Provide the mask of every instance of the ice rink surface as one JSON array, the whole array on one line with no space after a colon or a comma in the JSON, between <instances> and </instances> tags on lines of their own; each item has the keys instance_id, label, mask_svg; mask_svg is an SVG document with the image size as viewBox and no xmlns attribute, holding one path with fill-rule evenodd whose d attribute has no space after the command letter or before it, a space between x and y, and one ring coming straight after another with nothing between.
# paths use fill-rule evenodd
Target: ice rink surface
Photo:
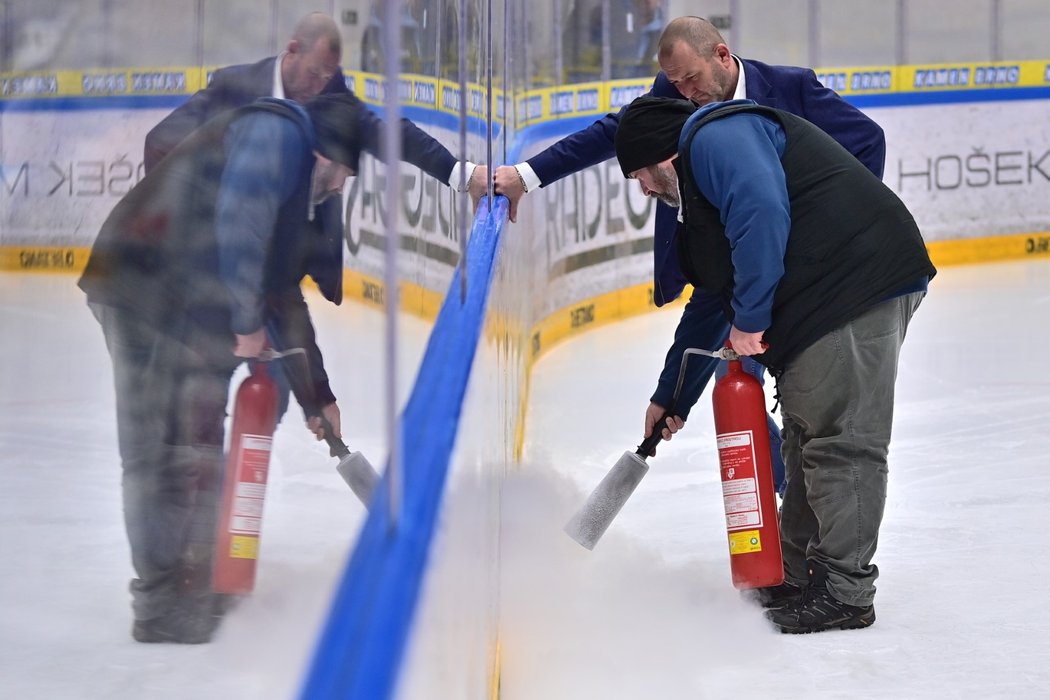
<instances>
[{"instance_id":1,"label":"ice rink surface","mask_svg":"<svg viewBox=\"0 0 1050 700\"><path fill-rule=\"evenodd\" d=\"M779 635L731 587L709 395L703 395L684 432L660 446L649 473L594 552L586 552L560 534L561 524L623 452L640 442L643 413L678 318L673 308L603 327L557 346L536 365L532 376L524 463L503 485L501 625L502 697L553 700L660 698L1037 698L1050 694L1050 608L1045 603L1050 561L1044 537L1050 523L1050 377L1044 367L1050 332L1050 261L1029 261L943 269L915 317L902 353L890 466L890 490L880 544L876 625L872 629L801 636ZM261 698L294 698L332 587L365 512L334 471L335 461L300 425L296 406L278 429L266 503L262 561L256 591L229 615L213 644L201 646L140 645L131 640L127 582L132 574L121 517L111 375L100 332L72 278L0 274L0 389L0 696L15 698ZM343 410L345 438L379 465L385 460L381 414L383 315L349 302L339 309L312 303L320 339ZM420 320L403 320L399 394L407 393L430 327ZM453 476L445 510L472 508Z\"/></svg>"}]
</instances>

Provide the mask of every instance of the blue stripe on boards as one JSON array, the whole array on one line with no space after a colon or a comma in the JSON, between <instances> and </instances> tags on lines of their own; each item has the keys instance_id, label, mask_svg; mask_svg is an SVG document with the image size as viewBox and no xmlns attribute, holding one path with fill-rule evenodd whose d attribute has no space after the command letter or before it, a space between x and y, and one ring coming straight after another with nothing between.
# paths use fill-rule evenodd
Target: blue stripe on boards
<instances>
[{"instance_id":1,"label":"blue stripe on boards","mask_svg":"<svg viewBox=\"0 0 1050 700\"><path fill-rule=\"evenodd\" d=\"M1050 86L1044 87L1024 87L989 89L951 90L931 92L900 92L880 94L857 94L843 95L844 99L859 108L872 107L913 106L960 103L1029 100L1042 100L1050 98Z\"/></svg>"},{"instance_id":2,"label":"blue stripe on boards","mask_svg":"<svg viewBox=\"0 0 1050 700\"><path fill-rule=\"evenodd\" d=\"M189 99L190 95L111 95L107 96L73 96L65 97L0 99L0 112L76 112L80 111L165 109L172 110L180 106ZM442 128L452 131L458 131L459 115L454 113L441 112L428 108L407 105L401 107L402 115L418 125ZM478 136L486 133L485 120L471 115L468 119L468 131ZM381 118L384 114L384 106L365 104Z\"/></svg>"},{"instance_id":3,"label":"blue stripe on boards","mask_svg":"<svg viewBox=\"0 0 1050 700\"><path fill-rule=\"evenodd\" d=\"M42 111L65 112L99 110L174 109L189 99L189 95L113 95L92 97L80 96L58 97L50 98L0 99L0 112L35 112Z\"/></svg>"},{"instance_id":4,"label":"blue stripe on boards","mask_svg":"<svg viewBox=\"0 0 1050 700\"><path fill-rule=\"evenodd\" d=\"M842 98L859 108L870 107L911 106L960 103L1050 99L1050 85L1046 86L902 92L871 94L846 94ZM189 95L112 95L108 96L76 96L45 98L16 98L0 99L0 112L69 111L124 109L173 109L187 100ZM570 133L586 126L606 115L598 114L549 120L524 128L533 139ZM402 108L404 115L419 124L458 130L458 114L438 111L428 108L407 105ZM468 129L473 133L481 134L485 132L485 122L481 117L471 116L468 120ZM382 116L382 106L368 105L372 109Z\"/></svg>"},{"instance_id":5,"label":"blue stripe on boards","mask_svg":"<svg viewBox=\"0 0 1050 700\"><path fill-rule=\"evenodd\" d=\"M430 336L415 385L401 419L402 505L396 529L391 527L386 475L379 483L364 526L338 588L301 692L302 700L386 700L395 689L430 550L473 360L480 336L501 230L507 215L507 201L500 197L491 213L485 199L479 208L467 247L467 296L461 303L460 290L461 267L457 269Z\"/></svg>"}]
</instances>

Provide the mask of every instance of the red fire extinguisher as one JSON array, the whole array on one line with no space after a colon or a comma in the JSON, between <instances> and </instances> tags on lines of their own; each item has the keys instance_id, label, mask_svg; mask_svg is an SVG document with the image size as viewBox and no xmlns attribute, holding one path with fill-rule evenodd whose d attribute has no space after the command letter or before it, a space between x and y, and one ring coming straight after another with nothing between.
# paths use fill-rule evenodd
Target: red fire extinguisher
<instances>
[{"instance_id":1,"label":"red fire extinguisher","mask_svg":"<svg viewBox=\"0 0 1050 700\"><path fill-rule=\"evenodd\" d=\"M233 412L230 445L224 481L222 510L220 515L213 573L213 589L218 593L247 594L253 589L258 555L264 499L271 453L272 437L276 426L277 390L264 362L258 361L252 364L251 374L242 381L236 394Z\"/></svg>"},{"instance_id":2,"label":"red fire extinguisher","mask_svg":"<svg viewBox=\"0 0 1050 700\"><path fill-rule=\"evenodd\" d=\"M713 407L733 583L738 590L778 585L783 582L783 567L777 508L775 500L764 392L757 379L743 370L739 359L728 360L728 373L716 382L713 392Z\"/></svg>"}]
</instances>

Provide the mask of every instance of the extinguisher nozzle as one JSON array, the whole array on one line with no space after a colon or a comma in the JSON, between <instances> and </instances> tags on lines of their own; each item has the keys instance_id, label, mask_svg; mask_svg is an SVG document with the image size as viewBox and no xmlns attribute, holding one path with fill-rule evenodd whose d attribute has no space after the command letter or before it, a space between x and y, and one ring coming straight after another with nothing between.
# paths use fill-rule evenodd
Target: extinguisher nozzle
<instances>
[{"instance_id":1,"label":"extinguisher nozzle","mask_svg":"<svg viewBox=\"0 0 1050 700\"><path fill-rule=\"evenodd\" d=\"M565 526L564 531L579 544L589 550L593 549L636 488L649 469L645 460L634 452L628 450L617 462L592 492L584 505Z\"/></svg>"},{"instance_id":2,"label":"extinguisher nozzle","mask_svg":"<svg viewBox=\"0 0 1050 700\"><path fill-rule=\"evenodd\" d=\"M368 507L379 479L378 474L361 452L355 451L343 457L337 467L337 471L364 505Z\"/></svg>"}]
</instances>

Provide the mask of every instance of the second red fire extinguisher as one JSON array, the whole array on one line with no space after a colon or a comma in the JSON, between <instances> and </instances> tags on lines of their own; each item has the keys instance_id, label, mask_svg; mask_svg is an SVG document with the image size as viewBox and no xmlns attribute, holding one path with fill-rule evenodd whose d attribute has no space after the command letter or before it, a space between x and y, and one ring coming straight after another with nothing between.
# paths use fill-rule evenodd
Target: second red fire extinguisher
<instances>
[{"instance_id":1,"label":"second red fire extinguisher","mask_svg":"<svg viewBox=\"0 0 1050 700\"><path fill-rule=\"evenodd\" d=\"M713 408L730 553L732 582L737 589L746 589L778 585L783 582L783 566L767 424L765 413L765 394L757 379L744 371L739 359L728 360L728 373L716 382L713 392Z\"/></svg>"},{"instance_id":2,"label":"second red fire extinguisher","mask_svg":"<svg viewBox=\"0 0 1050 700\"><path fill-rule=\"evenodd\" d=\"M255 362L250 375L243 380L236 394L232 419L230 445L224 481L222 509L220 514L213 574L213 588L216 592L230 594L247 594L253 589L258 555L264 499L270 461L272 438L276 425L277 389L263 362Z\"/></svg>"}]
</instances>

